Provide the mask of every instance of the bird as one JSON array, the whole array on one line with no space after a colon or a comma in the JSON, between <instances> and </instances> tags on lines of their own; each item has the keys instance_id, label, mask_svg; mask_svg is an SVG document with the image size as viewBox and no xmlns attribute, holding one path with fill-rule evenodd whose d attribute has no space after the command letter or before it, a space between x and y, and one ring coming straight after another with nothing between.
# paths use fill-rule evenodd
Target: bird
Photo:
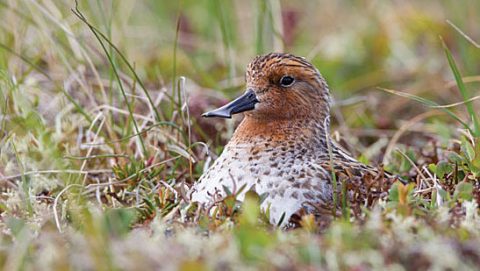
<instances>
[{"instance_id":1,"label":"bird","mask_svg":"<svg viewBox=\"0 0 480 271\"><path fill-rule=\"evenodd\" d=\"M219 156L192 187L190 200L203 204L214 204L230 193L238 192L236 196L240 202L244 199L246 191L254 191L265 198L260 205L264 212L268 210L270 223L282 226L290 225L298 215L326 213L335 215L340 209L341 189L349 190L346 194L351 205L360 200L356 205L358 209L372 199L367 190L380 197L384 197L388 187L396 180L396 176L391 175L378 168L365 165L355 159L330 138L330 114L331 98L328 85L316 67L304 58L285 53L270 53L255 57L248 65L246 71L246 91L239 97L217 109L204 113L203 117L231 118L235 114L243 113L244 117Z\"/></svg>"}]
</instances>

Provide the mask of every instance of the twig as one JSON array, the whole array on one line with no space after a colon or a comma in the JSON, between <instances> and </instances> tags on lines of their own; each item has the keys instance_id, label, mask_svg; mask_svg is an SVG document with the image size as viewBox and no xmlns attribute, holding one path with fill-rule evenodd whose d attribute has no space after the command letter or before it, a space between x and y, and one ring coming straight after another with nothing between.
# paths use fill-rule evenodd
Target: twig
<instances>
[{"instance_id":1,"label":"twig","mask_svg":"<svg viewBox=\"0 0 480 271\"><path fill-rule=\"evenodd\" d=\"M62 229L60 223L59 217L57 211L57 209L58 201L62 194L72 187L78 187L82 188L83 186L79 184L71 184L67 186L62 190L61 190L55 198L53 206L53 211L55 223L57 228L60 233L62 233Z\"/></svg>"},{"instance_id":2,"label":"twig","mask_svg":"<svg viewBox=\"0 0 480 271\"><path fill-rule=\"evenodd\" d=\"M390 155L401 136L412 126L417 123L423 120L432 116L439 115L442 113L438 111L428 111L418 115L411 119L399 128L399 129L394 135L387 146L382 163L384 165L389 163Z\"/></svg>"},{"instance_id":3,"label":"twig","mask_svg":"<svg viewBox=\"0 0 480 271\"><path fill-rule=\"evenodd\" d=\"M2 177L1 176L0 181L2 181L14 179L25 176L33 175L38 174L59 174L63 173L70 174L93 174L106 173L110 173L113 171L110 169L99 169L97 170L82 171L78 170L39 170L24 172L23 174L19 174Z\"/></svg>"},{"instance_id":4,"label":"twig","mask_svg":"<svg viewBox=\"0 0 480 271\"><path fill-rule=\"evenodd\" d=\"M397 147L396 151L398 152L407 159L412 166L416 169L418 173L423 179L423 180L427 180L427 178L425 176L417 166L410 158L410 157L403 152L399 149Z\"/></svg>"},{"instance_id":5,"label":"twig","mask_svg":"<svg viewBox=\"0 0 480 271\"><path fill-rule=\"evenodd\" d=\"M449 20L446 20L446 22L458 32L468 41L477 48L479 48L480 50L480 44L479 44L476 42L461 30L454 24Z\"/></svg>"}]
</instances>

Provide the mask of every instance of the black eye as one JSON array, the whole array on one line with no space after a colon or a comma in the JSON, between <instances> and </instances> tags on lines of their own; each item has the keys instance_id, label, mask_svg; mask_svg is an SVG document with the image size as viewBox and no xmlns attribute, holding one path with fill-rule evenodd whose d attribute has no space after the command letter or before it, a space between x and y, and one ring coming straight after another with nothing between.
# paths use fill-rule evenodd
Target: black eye
<instances>
[{"instance_id":1,"label":"black eye","mask_svg":"<svg viewBox=\"0 0 480 271\"><path fill-rule=\"evenodd\" d=\"M295 81L293 77L286 75L288 76L283 76L280 80L280 85L284 87L288 87L292 85L294 82Z\"/></svg>"}]
</instances>

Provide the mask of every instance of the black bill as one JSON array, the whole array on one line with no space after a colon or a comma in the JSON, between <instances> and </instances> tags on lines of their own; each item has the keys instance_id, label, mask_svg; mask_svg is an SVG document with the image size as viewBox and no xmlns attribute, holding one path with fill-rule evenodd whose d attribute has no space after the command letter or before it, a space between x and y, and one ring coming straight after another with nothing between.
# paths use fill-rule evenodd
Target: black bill
<instances>
[{"instance_id":1,"label":"black bill","mask_svg":"<svg viewBox=\"0 0 480 271\"><path fill-rule=\"evenodd\" d=\"M247 90L243 95L239 97L227 104L217 109L202 114L203 117L214 117L227 118L231 118L233 114L241 113L242 112L252 110L255 108L255 104L259 102L253 90Z\"/></svg>"}]
</instances>

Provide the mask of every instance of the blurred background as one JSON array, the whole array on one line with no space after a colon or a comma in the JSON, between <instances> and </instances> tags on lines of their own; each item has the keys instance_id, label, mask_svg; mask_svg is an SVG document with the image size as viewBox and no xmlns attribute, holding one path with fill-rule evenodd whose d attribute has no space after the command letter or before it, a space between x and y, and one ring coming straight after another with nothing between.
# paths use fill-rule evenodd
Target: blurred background
<instances>
[{"instance_id":1,"label":"blurred background","mask_svg":"<svg viewBox=\"0 0 480 271\"><path fill-rule=\"evenodd\" d=\"M86 137L80 132L95 126L94 121L100 111L107 115L108 130L104 135L106 141L127 137L155 123L165 121L181 125L191 123L189 143L200 141L209 143L217 154L233 131L234 122L219 120L201 120L200 114L231 99L243 91L245 65L256 55L271 52L287 52L306 57L318 68L328 82L335 101L333 109L333 133L355 156L380 162L388 141L401 126L416 116L432 110L412 100L385 92L380 87L421 96L442 105L462 101L442 46L442 39L451 51L472 97L479 94L480 54L479 1L301 1L259 0L238 1L198 0L169 1L165 0L139 1L130 0L114 1L86 0L78 1L79 14L75 14L75 1L27 1L1 0L0 5L0 58L2 125L5 134L16 129L19 134L32 130L32 124L43 123L43 131L57 132L56 140L63 143L58 152L82 153L86 150L68 149ZM411 125L400 141L421 145L433 138L446 143L460 125L441 112L419 116L420 126ZM105 149L142 156L139 151L141 143L113 144ZM189 102L188 122L182 112L182 97ZM130 114L143 123L133 128ZM463 105L452 109L461 115L465 113ZM179 91L181 75L186 78L186 85ZM87 24L81 20L82 16L97 32L93 33Z\"/></svg>"},{"instance_id":2,"label":"blurred background","mask_svg":"<svg viewBox=\"0 0 480 271\"><path fill-rule=\"evenodd\" d=\"M475 132L471 119L480 117L478 99L471 103L469 113L464 101L480 95L480 0L455 1L305 0L290 1L270 0L78 0L78 7L73 0L0 0L0 266L5 270L105 270L118 269L145 270L165 268L186 270L231 269L253 269L249 259L257 259L261 269L292 269L300 263L299 269L338 269L347 270L402 269L390 263L405 265L407 270L449 270L478 268L480 256L478 204L480 200L480 122ZM254 222L259 210L245 208L255 212L251 224L236 223L233 198L227 197L228 208L225 214L215 216L191 203L186 195L203 170L221 151L242 116L229 120L201 119L201 113L223 104L243 92L245 66L257 55L275 51L304 56L318 68L328 82L335 101L332 108L332 136L361 161L373 165L383 163L387 170L413 180L407 187L397 183L391 190L389 202L372 210L371 219L357 223L338 222L325 236L307 234L315 228L311 219L300 232L261 231ZM424 106L458 103L447 108ZM459 68L456 80L453 72L455 65Z\"/></svg>"}]
</instances>

